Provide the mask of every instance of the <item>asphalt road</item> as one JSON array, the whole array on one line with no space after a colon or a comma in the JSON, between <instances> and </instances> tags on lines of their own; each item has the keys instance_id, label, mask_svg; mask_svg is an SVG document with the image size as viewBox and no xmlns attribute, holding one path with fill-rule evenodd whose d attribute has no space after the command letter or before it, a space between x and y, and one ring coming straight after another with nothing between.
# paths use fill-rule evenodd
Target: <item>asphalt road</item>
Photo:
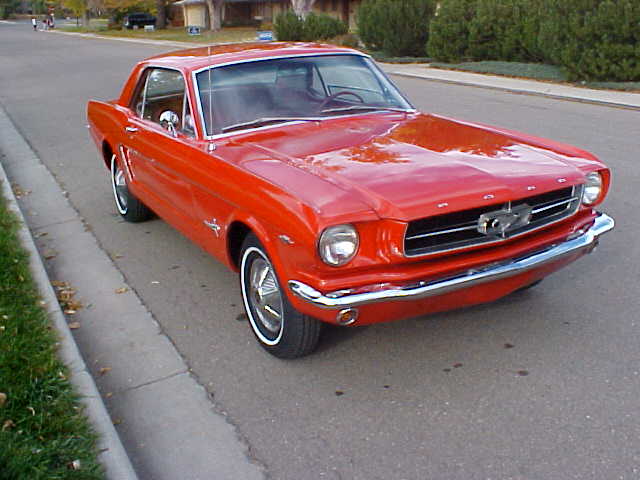
<instances>
[{"instance_id":1,"label":"asphalt road","mask_svg":"<svg viewBox=\"0 0 640 480\"><path fill-rule=\"evenodd\" d=\"M69 195L70 200L190 365L193 372L249 443L253 455L266 465L273 479L633 479L640 478L640 346L639 338L640 212L638 151L640 123L639 112L400 78L395 80L420 109L521 130L582 146L603 158L613 168L613 190L603 209L618 221L617 230L605 237L596 253L545 280L540 286L488 305L382 325L348 330L329 329L317 354L294 362L272 358L258 347L242 314L237 278L160 220L135 225L123 223L115 213L106 171L86 133L84 113L87 98L115 98L135 61L165 49L152 46L77 38L31 31L23 25L0 24L0 102Z\"/></svg>"}]
</instances>

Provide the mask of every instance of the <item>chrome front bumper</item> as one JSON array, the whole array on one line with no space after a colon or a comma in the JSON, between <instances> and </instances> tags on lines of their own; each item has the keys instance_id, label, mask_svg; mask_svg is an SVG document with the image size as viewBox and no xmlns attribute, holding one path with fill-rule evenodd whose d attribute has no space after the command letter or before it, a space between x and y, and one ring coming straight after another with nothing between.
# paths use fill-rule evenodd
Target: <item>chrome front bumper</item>
<instances>
[{"instance_id":1,"label":"chrome front bumper","mask_svg":"<svg viewBox=\"0 0 640 480\"><path fill-rule=\"evenodd\" d=\"M371 286L370 290L359 288L357 293L347 290L332 292L325 295L304 283L294 280L288 282L289 289L298 297L319 307L329 309L343 309L376 302L400 300L413 300L440 295L479 284L509 277L534 269L582 251L590 252L597 244L599 237L613 229L615 224L614 220L606 214L598 214L593 225L585 231L578 231L576 236L562 243L553 245L547 249L533 253L527 256L513 259L470 270L454 277L428 282L415 282L407 286L387 285Z\"/></svg>"}]
</instances>

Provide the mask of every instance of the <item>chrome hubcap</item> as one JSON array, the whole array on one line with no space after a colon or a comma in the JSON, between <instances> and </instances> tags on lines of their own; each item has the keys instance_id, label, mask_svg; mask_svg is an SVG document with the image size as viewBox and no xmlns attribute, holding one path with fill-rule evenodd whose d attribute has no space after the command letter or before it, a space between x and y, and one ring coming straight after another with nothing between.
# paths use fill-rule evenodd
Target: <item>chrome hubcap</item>
<instances>
[{"instance_id":1,"label":"chrome hubcap","mask_svg":"<svg viewBox=\"0 0 640 480\"><path fill-rule=\"evenodd\" d=\"M249 279L249 300L261 323L269 332L276 333L281 329L282 323L282 296L271 265L264 258L256 258L251 265Z\"/></svg>"},{"instance_id":2,"label":"chrome hubcap","mask_svg":"<svg viewBox=\"0 0 640 480\"><path fill-rule=\"evenodd\" d=\"M115 168L115 172L113 173L114 191L117 201L121 211L126 211L127 207L127 188L124 173L120 167L116 163Z\"/></svg>"}]
</instances>

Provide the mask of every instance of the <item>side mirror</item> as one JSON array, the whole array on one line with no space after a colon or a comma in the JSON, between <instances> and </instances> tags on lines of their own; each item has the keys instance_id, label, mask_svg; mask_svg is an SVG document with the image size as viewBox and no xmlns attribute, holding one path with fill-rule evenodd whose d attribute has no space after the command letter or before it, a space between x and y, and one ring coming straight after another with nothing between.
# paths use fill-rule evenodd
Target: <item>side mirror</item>
<instances>
[{"instance_id":1,"label":"side mirror","mask_svg":"<svg viewBox=\"0 0 640 480\"><path fill-rule=\"evenodd\" d=\"M174 111L167 110L162 112L159 118L159 122L162 127L170 132L174 137L177 136L177 131L180 121L179 117Z\"/></svg>"}]
</instances>

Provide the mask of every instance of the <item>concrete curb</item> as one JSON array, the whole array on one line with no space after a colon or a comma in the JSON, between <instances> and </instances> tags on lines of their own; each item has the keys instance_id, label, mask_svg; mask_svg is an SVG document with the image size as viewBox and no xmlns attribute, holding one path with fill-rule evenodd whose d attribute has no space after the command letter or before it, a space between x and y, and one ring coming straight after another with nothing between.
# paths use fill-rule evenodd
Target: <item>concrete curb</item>
<instances>
[{"instance_id":1,"label":"concrete curb","mask_svg":"<svg viewBox=\"0 0 640 480\"><path fill-rule=\"evenodd\" d=\"M207 44L181 42L177 42L168 40L151 40L112 36L103 36L96 34L76 32L68 32L56 30L48 30L44 33L53 33L63 35L73 36L90 39L103 40L111 40L123 42L135 43L153 45L186 48L193 48L205 45Z\"/></svg>"},{"instance_id":2,"label":"concrete curb","mask_svg":"<svg viewBox=\"0 0 640 480\"><path fill-rule=\"evenodd\" d=\"M29 254L30 269L40 292L49 309L49 313L60 339L59 353L62 361L68 366L71 372L70 380L86 408L87 416L99 435L98 445L100 462L106 467L107 478L114 480L138 480L129 458L117 433L94 381L82 357L67 324L66 319L60 307L41 258L3 167L0 162L0 178L1 190L4 196L8 201L9 210L13 211L18 218L20 223L19 234L20 241Z\"/></svg>"}]
</instances>

